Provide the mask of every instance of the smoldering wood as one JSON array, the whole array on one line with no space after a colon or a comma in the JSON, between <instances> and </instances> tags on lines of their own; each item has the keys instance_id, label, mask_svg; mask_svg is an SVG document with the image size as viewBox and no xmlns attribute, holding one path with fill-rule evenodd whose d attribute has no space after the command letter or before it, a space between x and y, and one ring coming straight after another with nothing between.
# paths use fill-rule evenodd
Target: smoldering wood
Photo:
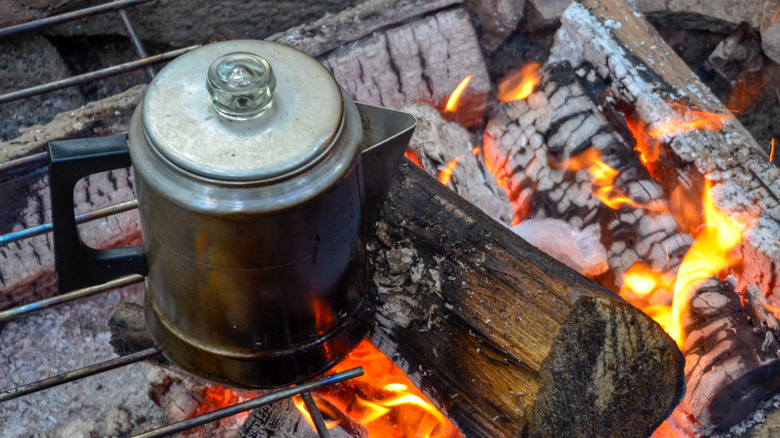
<instances>
[{"instance_id":1,"label":"smoldering wood","mask_svg":"<svg viewBox=\"0 0 780 438\"><path fill-rule=\"evenodd\" d=\"M464 0L390 0L369 0L332 15L326 15L317 20L299 25L270 36L266 40L298 49L314 57L323 55L347 43L353 42L385 27L406 21L453 5L460 4Z\"/></svg>"},{"instance_id":2,"label":"smoldering wood","mask_svg":"<svg viewBox=\"0 0 780 438\"><path fill-rule=\"evenodd\" d=\"M613 294L543 254L410 163L405 163L382 213L374 236L368 244L375 287L379 302L371 342L398 365L433 403L468 436L516 436L525 431L534 436L648 436L666 417L683 395L683 360L675 344L654 321ZM112 336L124 337L120 330Z\"/></svg>"},{"instance_id":3,"label":"smoldering wood","mask_svg":"<svg viewBox=\"0 0 780 438\"><path fill-rule=\"evenodd\" d=\"M604 114L605 104L593 100L601 95L600 86L588 67L575 72L568 62L547 64L539 73L540 82L535 91L527 99L498 105L486 127L483 146L486 164L503 180L514 203L523 205L528 218L552 218L566 220L573 228L581 230L594 224L600 228L601 240L607 250L608 273L598 278L600 282L613 291L619 291L623 285L623 274L637 262L663 274L676 272L693 239L683 232L668 211L667 193L650 175L635 153L624 120L608 120ZM616 209L607 206L598 198L589 167L594 164L574 165L591 147L598 152L602 161L619 172L614 182L614 189L644 207L623 205ZM669 304L669 291L658 290L647 298L655 304ZM621 118L615 110L613 116Z\"/></svg>"},{"instance_id":4,"label":"smoldering wood","mask_svg":"<svg viewBox=\"0 0 780 438\"><path fill-rule=\"evenodd\" d=\"M312 426L308 424L294 404L293 399L287 399L253 410L250 415L236 434L236 438L315 438L319 436ZM368 438L368 433L364 427L353 420L348 415L342 414L339 423L329 430L332 438Z\"/></svg>"},{"instance_id":5,"label":"smoldering wood","mask_svg":"<svg viewBox=\"0 0 780 438\"><path fill-rule=\"evenodd\" d=\"M357 101L398 109L409 103L418 102L438 103L447 97L467 75L472 75L471 81L462 98L468 103L463 106L468 110L459 112L457 121L467 127L481 124L490 87L490 80L478 40L468 12L463 7L439 13L405 25L378 32L354 42L346 44L319 59L334 75L339 84Z\"/></svg>"},{"instance_id":6,"label":"smoldering wood","mask_svg":"<svg viewBox=\"0 0 780 438\"><path fill-rule=\"evenodd\" d=\"M474 153L476 143L468 131L458 124L446 121L434 107L423 103L413 103L405 106L401 109L417 117L418 123L408 148L420 162L423 168L431 175L437 175L446 168L448 164L455 162L448 185L462 197L476 206L495 220L507 226L511 226L513 215L512 208L504 191L499 187L492 174L480 159L480 153Z\"/></svg>"},{"instance_id":7,"label":"smoldering wood","mask_svg":"<svg viewBox=\"0 0 780 438\"><path fill-rule=\"evenodd\" d=\"M576 66L586 62L596 67L596 72L610 84L609 90L615 99L632 105L637 115L653 129L672 119L683 119L675 102L706 111L728 113L719 101L663 40L643 16L621 0L583 0L568 7L562 18L562 26L551 49L550 61L565 60ZM690 131L666 136L669 152L660 156L659 163L663 172L671 172L664 180L668 186L684 185L703 177L712 181L715 207L733 217L755 217L745 232L740 250L743 261L738 277L740 291L750 284L756 284L766 296L780 296L780 265L773 261L780 259L780 244L776 238L780 233L780 169L773 168L763 150L737 120L731 117L720 131Z\"/></svg>"},{"instance_id":8,"label":"smoldering wood","mask_svg":"<svg viewBox=\"0 0 780 438\"><path fill-rule=\"evenodd\" d=\"M708 432L722 433L751 413L759 403L780 391L780 380L775 377L780 369L780 364L777 321L762 305L763 298L755 286L751 287L746 298L749 306L743 307L735 290L736 282L723 282L713 279L698 288L689 305L689 312L682 324L687 335L682 351L686 358L686 376L688 384L687 404L697 421L703 425Z\"/></svg>"}]
</instances>

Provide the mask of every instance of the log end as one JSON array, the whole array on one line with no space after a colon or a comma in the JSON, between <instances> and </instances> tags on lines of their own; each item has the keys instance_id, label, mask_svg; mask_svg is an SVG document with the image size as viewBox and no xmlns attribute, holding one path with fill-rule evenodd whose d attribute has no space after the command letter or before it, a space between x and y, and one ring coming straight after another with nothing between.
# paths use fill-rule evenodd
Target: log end
<instances>
[{"instance_id":1,"label":"log end","mask_svg":"<svg viewBox=\"0 0 780 438\"><path fill-rule=\"evenodd\" d=\"M602 297L581 296L561 329L550 354L540 370L540 392L528 415L530 436L537 437L567 436L572 437L601 436L624 437L649 436L672 411L682 398L685 390L683 356L673 340L651 319L627 303Z\"/></svg>"}]
</instances>

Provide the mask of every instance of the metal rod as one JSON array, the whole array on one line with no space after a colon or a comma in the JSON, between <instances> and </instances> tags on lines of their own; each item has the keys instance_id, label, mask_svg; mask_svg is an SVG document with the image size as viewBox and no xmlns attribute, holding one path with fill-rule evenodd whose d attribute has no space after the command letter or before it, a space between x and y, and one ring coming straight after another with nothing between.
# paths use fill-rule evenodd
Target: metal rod
<instances>
[{"instance_id":1,"label":"metal rod","mask_svg":"<svg viewBox=\"0 0 780 438\"><path fill-rule=\"evenodd\" d=\"M137 35L127 13L126 9L123 8L116 11L122 20L125 27L133 43L137 53L141 58L145 58L149 56L144 47L141 41ZM145 70L150 79L153 79L156 73L155 70L151 65L146 65Z\"/></svg>"},{"instance_id":2,"label":"metal rod","mask_svg":"<svg viewBox=\"0 0 780 438\"><path fill-rule=\"evenodd\" d=\"M317 431L321 438L330 438L331 436L320 411L315 402L309 390L301 393L305 406L311 417Z\"/></svg>"},{"instance_id":3,"label":"metal rod","mask_svg":"<svg viewBox=\"0 0 780 438\"><path fill-rule=\"evenodd\" d=\"M0 38L4 37L17 33L29 31L43 27L67 22L119 9L138 4L146 3L153 0L120 0L112 2L45 18L0 29Z\"/></svg>"},{"instance_id":4,"label":"metal rod","mask_svg":"<svg viewBox=\"0 0 780 438\"><path fill-rule=\"evenodd\" d=\"M156 438L165 437L199 426L209 423L252 409L268 404L314 389L330 385L362 375L364 372L362 366L350 370L320 378L312 381L266 394L256 398L185 420L134 436L133 438Z\"/></svg>"},{"instance_id":5,"label":"metal rod","mask_svg":"<svg viewBox=\"0 0 780 438\"><path fill-rule=\"evenodd\" d=\"M98 219L128 211L137 208L137 199L107 207L76 216L75 218L76 224L81 224L93 220ZM8 244L18 240L29 238L46 233L51 231L54 226L50 223L44 224L3 235L0 235L0 245Z\"/></svg>"},{"instance_id":6,"label":"metal rod","mask_svg":"<svg viewBox=\"0 0 780 438\"><path fill-rule=\"evenodd\" d=\"M156 348L152 348L86 367L63 374L8 390L0 392L0 402L3 402L50 388L56 386L71 382L137 362L159 355L160 351Z\"/></svg>"},{"instance_id":7,"label":"metal rod","mask_svg":"<svg viewBox=\"0 0 780 438\"><path fill-rule=\"evenodd\" d=\"M200 46L195 45L126 63L91 72L61 80L48 83L13 92L2 95L0 95L0 104L25 98L97 80L127 72L132 71L151 64L168 60L181 55Z\"/></svg>"},{"instance_id":8,"label":"metal rod","mask_svg":"<svg viewBox=\"0 0 780 438\"><path fill-rule=\"evenodd\" d=\"M36 311L48 308L69 302L74 300L91 296L121 287L127 286L144 281L144 276L137 274L132 274L115 279L103 284L80 289L64 294L55 296L29 304L2 311L0 311L0 323L9 321Z\"/></svg>"},{"instance_id":9,"label":"metal rod","mask_svg":"<svg viewBox=\"0 0 780 438\"><path fill-rule=\"evenodd\" d=\"M0 163L0 176L6 173L16 169L22 167L33 165L41 165L46 163L48 159L48 156L46 152L39 153L12 160Z\"/></svg>"}]
</instances>

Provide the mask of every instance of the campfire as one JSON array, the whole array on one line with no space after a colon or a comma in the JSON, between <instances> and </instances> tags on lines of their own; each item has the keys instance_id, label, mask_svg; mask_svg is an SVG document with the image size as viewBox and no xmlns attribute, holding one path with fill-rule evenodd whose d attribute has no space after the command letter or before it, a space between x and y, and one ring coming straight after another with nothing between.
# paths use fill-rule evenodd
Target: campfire
<instances>
[{"instance_id":1,"label":"campfire","mask_svg":"<svg viewBox=\"0 0 780 438\"><path fill-rule=\"evenodd\" d=\"M377 315L369 338L329 374L363 366L366 375L310 393L333 436L461 437L484 436L712 436L762 428L754 420L771 416L780 391L780 323L780 221L774 140L763 150L738 120L751 106L744 101L761 93L744 85L752 79L765 91L770 73L733 64L758 65L771 72L776 9L740 18L763 34L757 43L743 27L732 32L712 54L707 68L728 73L736 94L723 105L646 21L661 22L671 11L638 10L620 0L580 0L556 11L539 0L528 0L524 10L509 12L519 2L435 1L396 0L394 9L369 1L267 38L315 55L355 100L412 112L420 123L392 193L368 244L373 292L378 298ZM9 161L9 178L0 173L0 192L9 194L14 211L4 212L3 234L47 223L48 184L34 165L17 163L21 156L35 156L49 140L123 132L146 87L138 86L60 115L53 122L25 129L0 147L0 168ZM166 362L145 363L146 381L136 384L162 407L155 424L192 418L260 395L211 385L182 374ZM12 307L55 293L50 238L41 234L0 248L0 304ZM246 438L290 433L316 437L314 420L300 395L186 433L190 436L233 433ZM88 177L76 187L76 214L133 200L133 176L125 169ZM135 211L81 224L82 239L94 247L124 246L142 241ZM127 332L139 306L116 306L110 336L118 354L125 355L148 347ZM151 429L143 422L133 408L118 404L111 413L117 436ZM23 318L0 329L22 350L21 332L34 330ZM106 307L140 298L138 288L113 295ZM724 21L690 2L688 16ZM2 380L8 387L44 376L44 368L15 381ZM219 30L213 40L258 35ZM15 415L33 406L19 403L6 411ZM58 373L74 367L75 363L54 365ZM96 433L96 426L80 420L81 428ZM174 47L196 43L181 36ZM48 37L64 45L56 29ZM735 45L752 54L741 58ZM523 39L538 37L531 49Z\"/></svg>"}]
</instances>

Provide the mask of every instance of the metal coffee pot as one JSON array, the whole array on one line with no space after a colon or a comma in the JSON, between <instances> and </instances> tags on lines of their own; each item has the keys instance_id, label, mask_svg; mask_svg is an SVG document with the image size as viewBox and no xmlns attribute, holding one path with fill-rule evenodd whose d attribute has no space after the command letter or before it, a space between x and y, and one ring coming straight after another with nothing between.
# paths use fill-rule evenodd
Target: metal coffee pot
<instances>
[{"instance_id":1,"label":"metal coffee pot","mask_svg":"<svg viewBox=\"0 0 780 438\"><path fill-rule=\"evenodd\" d=\"M241 40L216 43L192 51L172 61L153 80L132 119L127 140L124 136L53 142L49 144L57 274L61 292L93 285L130 273L146 274L146 323L156 345L168 359L191 373L228 385L253 388L284 386L310 379L334 365L364 338L373 319L373 302L367 288L364 236L384 199L416 123L413 115L353 102L326 69L314 59L294 49L262 41ZM91 173L127 166L132 162L145 245L141 247L100 250L85 247L78 238L73 217L72 189L77 180Z\"/></svg>"}]
</instances>

